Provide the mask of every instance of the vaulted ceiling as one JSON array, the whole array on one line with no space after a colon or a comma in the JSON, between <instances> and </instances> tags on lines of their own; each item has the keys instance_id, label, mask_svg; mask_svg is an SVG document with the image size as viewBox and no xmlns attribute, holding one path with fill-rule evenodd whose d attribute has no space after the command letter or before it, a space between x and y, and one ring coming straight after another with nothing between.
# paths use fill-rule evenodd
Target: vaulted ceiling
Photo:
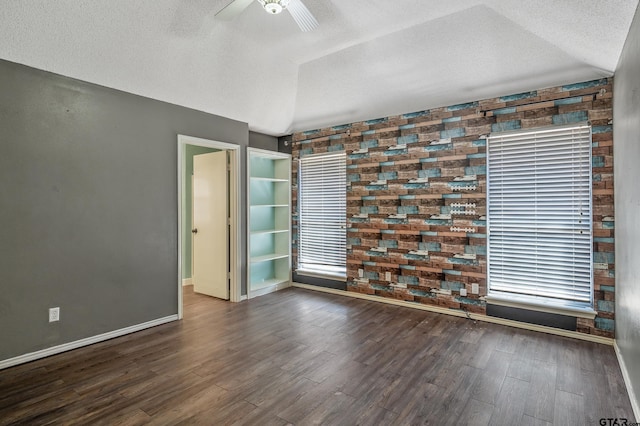
<instances>
[{"instance_id":1,"label":"vaulted ceiling","mask_svg":"<svg viewBox=\"0 0 640 426\"><path fill-rule=\"evenodd\" d=\"M231 0L3 0L0 9L0 58L98 84L247 122L252 130L274 135L386 116L613 75L639 0L453 0L303 0L320 24L314 32L302 33L288 13L269 16L256 1L234 20L226 22L213 17Z\"/></svg>"}]
</instances>

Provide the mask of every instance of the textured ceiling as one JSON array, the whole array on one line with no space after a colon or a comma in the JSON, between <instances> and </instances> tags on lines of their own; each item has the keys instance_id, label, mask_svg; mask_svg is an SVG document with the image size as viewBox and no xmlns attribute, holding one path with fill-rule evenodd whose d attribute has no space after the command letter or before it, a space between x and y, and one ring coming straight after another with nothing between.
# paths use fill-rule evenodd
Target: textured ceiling
<instances>
[{"instance_id":1,"label":"textured ceiling","mask_svg":"<svg viewBox=\"0 0 640 426\"><path fill-rule=\"evenodd\" d=\"M213 16L231 0L3 0L0 9L0 58L110 87L247 122L252 130L274 135L380 117L607 76L615 70L638 0L455 0L303 0L321 24L314 32L302 33L287 12L269 17L256 1L232 22L217 21Z\"/></svg>"}]
</instances>

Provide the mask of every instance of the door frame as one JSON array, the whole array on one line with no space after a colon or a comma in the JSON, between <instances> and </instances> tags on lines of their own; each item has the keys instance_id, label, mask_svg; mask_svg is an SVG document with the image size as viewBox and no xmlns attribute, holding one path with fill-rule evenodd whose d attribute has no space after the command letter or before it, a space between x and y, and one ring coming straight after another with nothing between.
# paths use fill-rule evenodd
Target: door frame
<instances>
[{"instance_id":1,"label":"door frame","mask_svg":"<svg viewBox=\"0 0 640 426\"><path fill-rule=\"evenodd\" d=\"M186 185L184 173L186 169L186 145L192 145L228 151L230 159L229 204L230 228L229 232L230 238L229 257L230 265L230 285L229 294L231 302L239 302L241 298L239 281L241 276L240 263L241 235L240 231L241 217L241 209L239 193L240 183L240 145L189 136L178 134L178 171L177 175L178 183L177 187L178 197L178 282L177 288L178 292L178 318L183 319L182 271L183 229L183 213L184 202L191 202L191 200L183 200Z\"/></svg>"}]
</instances>

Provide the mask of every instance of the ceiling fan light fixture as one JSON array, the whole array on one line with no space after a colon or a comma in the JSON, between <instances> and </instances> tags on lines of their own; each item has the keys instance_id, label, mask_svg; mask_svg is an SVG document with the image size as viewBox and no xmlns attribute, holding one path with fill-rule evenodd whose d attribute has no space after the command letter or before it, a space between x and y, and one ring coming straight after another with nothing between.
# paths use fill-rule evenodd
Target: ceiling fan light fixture
<instances>
[{"instance_id":1,"label":"ceiling fan light fixture","mask_svg":"<svg viewBox=\"0 0 640 426\"><path fill-rule=\"evenodd\" d=\"M290 0L258 0L266 11L271 14L277 14L282 12L288 5Z\"/></svg>"}]
</instances>

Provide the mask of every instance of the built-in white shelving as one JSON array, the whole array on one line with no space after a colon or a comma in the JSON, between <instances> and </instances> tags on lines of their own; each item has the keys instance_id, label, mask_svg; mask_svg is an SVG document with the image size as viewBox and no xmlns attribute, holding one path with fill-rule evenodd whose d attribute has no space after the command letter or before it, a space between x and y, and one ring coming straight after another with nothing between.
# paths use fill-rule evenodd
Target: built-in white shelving
<instances>
[{"instance_id":1,"label":"built-in white shelving","mask_svg":"<svg viewBox=\"0 0 640 426\"><path fill-rule=\"evenodd\" d=\"M288 287L291 281L291 185L290 181L291 171L291 155L252 148L248 148L248 224L249 228L248 245L248 297L250 298Z\"/></svg>"}]
</instances>

